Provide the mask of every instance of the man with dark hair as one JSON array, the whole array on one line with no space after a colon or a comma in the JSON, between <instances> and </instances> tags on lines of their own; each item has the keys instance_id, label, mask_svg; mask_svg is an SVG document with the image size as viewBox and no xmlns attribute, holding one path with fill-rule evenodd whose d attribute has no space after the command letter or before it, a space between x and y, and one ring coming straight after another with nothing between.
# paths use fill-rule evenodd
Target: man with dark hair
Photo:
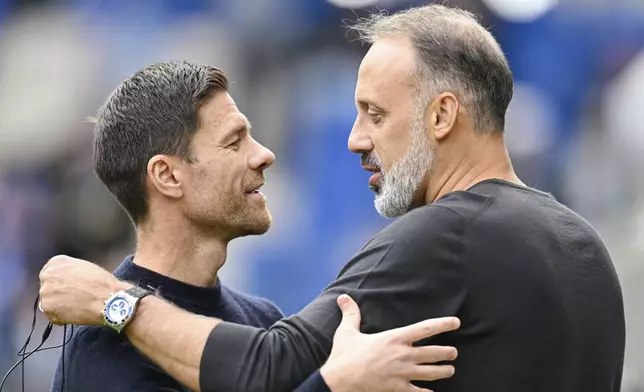
<instances>
[{"instance_id":1,"label":"man with dark hair","mask_svg":"<svg viewBox=\"0 0 644 392\"><path fill-rule=\"evenodd\" d=\"M260 189L264 182L264 172L274 161L273 153L252 139L250 125L227 92L228 80L220 69L184 62L159 63L140 70L118 87L99 111L95 124L94 168L99 177L128 213L136 226L137 240L136 255L125 259L115 272L114 277L137 285L134 289L110 299L103 312L106 325L121 333L139 300L152 292L191 312L257 328L268 328L284 316L268 301L243 294L228 288L219 281L216 273L225 262L227 243L239 236L264 234L271 224L271 217ZM79 391L185 391L186 388L137 352L125 336L103 327L81 327L74 335L59 364L52 390ZM366 347L363 358L344 353L329 364L331 373L349 379L396 377L397 368L414 368L423 363L453 359L456 351L448 347L437 347L430 352L419 352L409 344L392 344L387 338L407 339L411 336L424 337L456 328L458 319L450 318L432 320L380 336L366 338L359 334L359 309L349 297L340 304L345 314L345 328L339 330L338 350L345 351L347 346ZM382 366L371 366L362 374L348 374L349 367L335 366L334 362L359 364L370 361L369 355L379 355ZM451 366L421 366L428 380L451 376ZM313 371L311 376L297 391L328 390L319 373ZM412 354L403 359L393 353L396 349ZM400 374L400 379L407 383L412 379Z\"/></svg>"},{"instance_id":2,"label":"man with dark hair","mask_svg":"<svg viewBox=\"0 0 644 392\"><path fill-rule=\"evenodd\" d=\"M148 216L149 205L155 201L148 199L149 193L146 187L146 174L160 164L157 160L150 162L151 157L173 156L171 163L161 159L163 169L176 161L191 167L196 165L193 139L202 123L198 111L218 93L228 92L228 79L221 70L213 67L182 62L159 63L140 70L120 85L111 95L99 112L96 120L94 146L94 169L98 176L127 212L135 224L144 222ZM260 171L271 165L274 159L270 151L262 149L257 166L251 169ZM240 133L247 124L241 113L236 119ZM196 185L211 189L208 185L197 181ZM270 220L265 215L262 226ZM204 203L216 203L217 198ZM257 228L261 233L266 229ZM218 205L220 209L227 205Z\"/></svg>"},{"instance_id":3,"label":"man with dark hair","mask_svg":"<svg viewBox=\"0 0 644 392\"><path fill-rule=\"evenodd\" d=\"M374 173L369 180L379 214L398 219L370 240L320 296L298 314L275 324L267 331L209 319L199 319L156 298L145 298L126 333L140 351L187 385L206 391L289 391L325 361L331 350L333 333L341 318L334 300L340 293L350 294L361 305L364 332L379 332L431 317L457 315L463 327L421 343L455 345L459 351L456 374L448 380L416 384L436 391L555 392L589 391L616 392L620 390L625 340L624 309L619 281L606 247L590 224L547 194L524 185L515 174L504 142L504 116L512 95L513 82L510 69L496 40L467 12L430 4L389 16L377 15L360 22L355 28L366 42L373 44L360 65L355 95L358 114L349 139L349 150L361 155L363 167ZM87 262L61 257L50 260L41 273L44 312L57 323L100 324L97 305L111 292L129 288ZM321 371L333 391L368 391L373 385L369 383L343 390L341 380ZM77 289L62 290L68 285L97 288L90 293ZM169 313L175 322L165 322ZM145 333L154 325L156 333ZM189 331L181 325L195 325ZM181 348L181 355L170 355Z\"/></svg>"}]
</instances>

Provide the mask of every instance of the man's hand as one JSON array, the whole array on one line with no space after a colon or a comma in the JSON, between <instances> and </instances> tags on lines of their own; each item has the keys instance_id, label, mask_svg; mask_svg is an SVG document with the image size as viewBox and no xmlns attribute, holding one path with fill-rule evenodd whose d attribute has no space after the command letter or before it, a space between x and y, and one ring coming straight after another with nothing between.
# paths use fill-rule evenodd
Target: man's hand
<instances>
[{"instance_id":1,"label":"man's hand","mask_svg":"<svg viewBox=\"0 0 644 392\"><path fill-rule=\"evenodd\" d=\"M86 261L65 256L55 256L49 260L40 273L40 309L54 324L99 325L103 325L101 314L104 304L111 294L132 287L131 285L121 282L110 273L97 265Z\"/></svg>"},{"instance_id":2,"label":"man's hand","mask_svg":"<svg viewBox=\"0 0 644 392\"><path fill-rule=\"evenodd\" d=\"M450 365L426 365L432 363L455 359L457 355L456 349L452 347L435 346L413 347L413 343L424 338L459 328L460 320L454 317L449 317L427 320L405 327L370 335L362 334L359 330L361 318L359 307L349 296L341 295L337 302L342 311L342 321L335 334L332 351L328 361L321 369L321 374L332 392L403 392L426 391L411 384L410 381L429 381L452 377L455 368Z\"/></svg>"}]
</instances>

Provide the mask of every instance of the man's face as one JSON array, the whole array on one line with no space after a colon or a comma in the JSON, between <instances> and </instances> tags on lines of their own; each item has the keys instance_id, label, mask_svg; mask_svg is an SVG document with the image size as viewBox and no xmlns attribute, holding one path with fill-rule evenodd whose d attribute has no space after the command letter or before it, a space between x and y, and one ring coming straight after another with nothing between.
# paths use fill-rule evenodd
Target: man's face
<instances>
[{"instance_id":1,"label":"man's face","mask_svg":"<svg viewBox=\"0 0 644 392\"><path fill-rule=\"evenodd\" d=\"M193 163L189 164L187 183L184 189L185 212L189 219L199 226L220 231L226 236L233 238L240 236L266 233L271 223L271 217L264 195L257 190L265 183L264 170L273 164L275 158L273 153L252 138L248 120L238 109L230 95L226 93L218 93L215 97L206 102L199 111L201 126L194 136L192 146Z\"/></svg>"},{"instance_id":2,"label":"man's face","mask_svg":"<svg viewBox=\"0 0 644 392\"><path fill-rule=\"evenodd\" d=\"M428 171L431 167L433 160L432 148L425 131L424 112L425 104L416 102L417 90L413 85L412 75L415 69L415 59L410 40L402 37L379 39L371 48L363 60L359 70L355 96L358 114L349 138L349 149L355 153L362 154L362 164L365 169L375 172L369 180L369 186L376 194L375 205L378 213L386 217L396 217L423 203Z\"/></svg>"}]
</instances>

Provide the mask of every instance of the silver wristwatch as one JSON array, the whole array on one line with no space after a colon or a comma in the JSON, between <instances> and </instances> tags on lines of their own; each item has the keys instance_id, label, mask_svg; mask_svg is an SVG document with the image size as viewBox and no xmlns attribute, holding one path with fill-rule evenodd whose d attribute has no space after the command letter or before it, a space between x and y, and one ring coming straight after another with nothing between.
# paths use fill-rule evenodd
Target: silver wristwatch
<instances>
[{"instance_id":1,"label":"silver wristwatch","mask_svg":"<svg viewBox=\"0 0 644 392\"><path fill-rule=\"evenodd\" d=\"M138 303L142 298L152 294L153 292L139 287L134 287L127 290L118 292L110 296L105 303L102 313L104 321L104 325L116 330L119 334L128 325L136 311Z\"/></svg>"}]
</instances>

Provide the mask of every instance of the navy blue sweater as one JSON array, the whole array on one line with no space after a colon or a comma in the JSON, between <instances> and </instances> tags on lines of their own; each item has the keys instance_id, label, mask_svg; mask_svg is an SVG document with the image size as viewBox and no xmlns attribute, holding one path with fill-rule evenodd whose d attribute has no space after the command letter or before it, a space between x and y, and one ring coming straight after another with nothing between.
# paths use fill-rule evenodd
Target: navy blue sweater
<instances>
[{"instance_id":1,"label":"navy blue sweater","mask_svg":"<svg viewBox=\"0 0 644 392\"><path fill-rule=\"evenodd\" d=\"M52 392L112 392L131 391L184 392L188 389L140 354L128 340L124 333L120 335L107 327L75 327L73 336L64 353L64 385L63 380L62 357L59 361L52 388ZM267 328L283 317L277 307L268 301L237 292L219 283L213 288L196 287L167 277L133 264L132 257L127 257L113 274L120 279L134 283L141 287L155 287L165 299L190 312L231 322L262 328ZM317 371L295 391L300 392L329 392L327 387Z\"/></svg>"}]
</instances>

